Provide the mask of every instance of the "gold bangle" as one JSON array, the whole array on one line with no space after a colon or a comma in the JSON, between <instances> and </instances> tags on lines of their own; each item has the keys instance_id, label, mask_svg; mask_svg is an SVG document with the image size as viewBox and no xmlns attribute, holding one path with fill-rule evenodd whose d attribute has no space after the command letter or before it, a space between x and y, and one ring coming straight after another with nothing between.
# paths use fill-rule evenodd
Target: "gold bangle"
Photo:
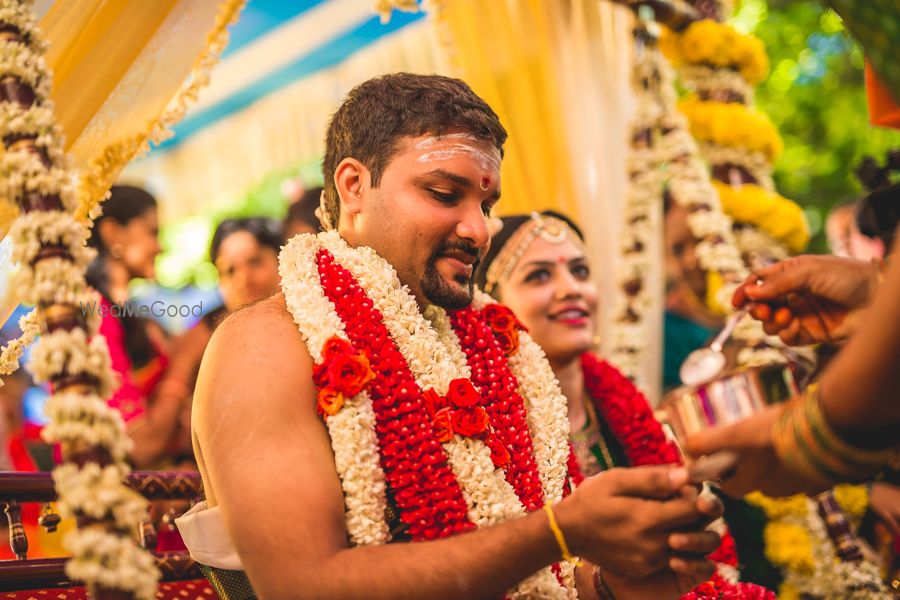
<instances>
[{"instance_id":1,"label":"gold bangle","mask_svg":"<svg viewBox=\"0 0 900 600\"><path fill-rule=\"evenodd\" d=\"M782 414L773 425L771 433L773 448L779 460L789 470L801 476L806 480L814 482L824 488L833 486L833 481L822 473L808 459L808 454L802 451L799 441L797 412L802 412L803 402L802 398L795 398L786 405Z\"/></svg>"},{"instance_id":2,"label":"gold bangle","mask_svg":"<svg viewBox=\"0 0 900 600\"><path fill-rule=\"evenodd\" d=\"M806 407L810 428L818 443L826 454L832 455L851 471L857 473L869 471L875 472L884 466L896 452L896 447L878 450L869 450L856 447L843 440L829 425L822 412L818 385L812 387L807 399Z\"/></svg>"},{"instance_id":3,"label":"gold bangle","mask_svg":"<svg viewBox=\"0 0 900 600\"><path fill-rule=\"evenodd\" d=\"M549 526L554 535L564 560L573 564L577 567L581 566L582 562L579 558L573 556L570 552L564 537L564 535L557 522L551 504L545 503L543 507L548 516Z\"/></svg>"},{"instance_id":4,"label":"gold bangle","mask_svg":"<svg viewBox=\"0 0 900 600\"><path fill-rule=\"evenodd\" d=\"M841 482L865 481L870 478L896 454L896 448L874 451L857 448L844 441L830 427L821 411L818 394L818 386L812 384L807 390L804 398L797 398L790 402L772 428L772 441L775 452L785 466L806 478L828 487Z\"/></svg>"}]
</instances>

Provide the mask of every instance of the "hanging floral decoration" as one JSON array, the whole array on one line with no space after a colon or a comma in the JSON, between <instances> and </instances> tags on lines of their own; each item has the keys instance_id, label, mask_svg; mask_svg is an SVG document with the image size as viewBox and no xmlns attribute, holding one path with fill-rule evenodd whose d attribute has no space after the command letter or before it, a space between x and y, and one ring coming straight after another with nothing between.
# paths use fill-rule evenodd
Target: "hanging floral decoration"
<instances>
[{"instance_id":1,"label":"hanging floral decoration","mask_svg":"<svg viewBox=\"0 0 900 600\"><path fill-rule=\"evenodd\" d=\"M659 228L659 220L665 194L690 212L689 225L697 244L698 257L704 269L717 274L727 285L722 294L728 294L748 274L735 244L731 229L732 222L722 211L705 166L699 158L699 151L688 130L685 118L677 111L673 72L647 29L638 29L633 81L637 99L637 110L632 127L631 150L628 161L629 185L623 212L622 234L616 277L621 292L616 299L609 356L611 361L632 379L637 375L648 337L643 313L650 304L645 276L649 269L653 235Z\"/></svg>"},{"instance_id":2,"label":"hanging floral decoration","mask_svg":"<svg viewBox=\"0 0 900 600\"><path fill-rule=\"evenodd\" d=\"M146 501L122 482L130 469L124 459L131 446L120 415L103 401L116 385L104 338L97 333L100 319L81 310L98 299L87 286L83 274L94 253L86 247L87 229L73 217L78 202L62 151L63 137L48 96L52 79L43 59L44 49L30 2L0 1L0 23L5 34L0 42L0 76L4 81L5 96L0 103L0 125L5 151L0 158L0 195L22 211L8 233L13 241L12 260L19 265L10 282L23 302L37 307L21 321L23 336L7 345L0 356L4 375L15 371L23 350L40 332L41 336L34 346L29 366L37 382L50 382L53 392L45 407L50 420L42 434L48 442L62 445L63 463L53 471L61 513L76 519L79 527L64 542L73 555L66 565L67 577L84 582L94 596L106 590L149 600L155 597L158 574L153 557L137 545L132 534L146 514Z\"/></svg>"}]
</instances>

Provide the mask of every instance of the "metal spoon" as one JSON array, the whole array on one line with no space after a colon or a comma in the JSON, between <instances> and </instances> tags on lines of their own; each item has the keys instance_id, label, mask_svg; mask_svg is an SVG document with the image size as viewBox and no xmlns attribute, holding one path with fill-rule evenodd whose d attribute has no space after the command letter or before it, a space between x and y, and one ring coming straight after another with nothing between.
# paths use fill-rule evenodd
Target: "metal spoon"
<instances>
[{"instance_id":1,"label":"metal spoon","mask_svg":"<svg viewBox=\"0 0 900 600\"><path fill-rule=\"evenodd\" d=\"M731 335L739 321L747 314L747 309L742 309L731 315L721 331L707 347L693 351L681 365L679 373L681 380L685 385L694 386L707 382L713 379L723 371L726 365L726 358L722 352L725 343Z\"/></svg>"}]
</instances>

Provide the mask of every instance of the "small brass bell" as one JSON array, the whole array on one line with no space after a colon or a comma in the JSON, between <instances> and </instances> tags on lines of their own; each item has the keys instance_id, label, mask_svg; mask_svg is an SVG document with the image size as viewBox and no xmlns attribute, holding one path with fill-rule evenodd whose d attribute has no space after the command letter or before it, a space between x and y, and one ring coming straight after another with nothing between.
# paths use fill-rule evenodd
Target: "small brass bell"
<instances>
[{"instance_id":1,"label":"small brass bell","mask_svg":"<svg viewBox=\"0 0 900 600\"><path fill-rule=\"evenodd\" d=\"M45 529L47 533L53 533L57 531L57 527L61 521L61 517L53 512L50 504L46 504L44 513L38 520L39 525Z\"/></svg>"}]
</instances>

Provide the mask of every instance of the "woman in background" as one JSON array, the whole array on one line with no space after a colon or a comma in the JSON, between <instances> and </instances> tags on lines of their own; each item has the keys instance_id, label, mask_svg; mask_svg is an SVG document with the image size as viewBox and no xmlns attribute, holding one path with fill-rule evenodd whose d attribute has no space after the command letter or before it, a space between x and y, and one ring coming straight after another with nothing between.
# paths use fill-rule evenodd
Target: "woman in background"
<instances>
[{"instance_id":1,"label":"woman in background","mask_svg":"<svg viewBox=\"0 0 900 600\"><path fill-rule=\"evenodd\" d=\"M151 319L138 317L123 311L110 311L113 306L123 307L129 302L129 283L135 279L155 279L155 259L161 250L158 239L157 201L146 190L130 186L113 186L109 199L102 204L103 214L95 221L88 244L97 251L97 256L87 269L87 282L101 294L100 304L104 309L99 332L107 339L113 369L122 383L107 402L121 413L134 446L129 459L138 468L152 468L162 458L176 428L180 405L175 403L150 399L168 362L168 341L164 329Z\"/></svg>"},{"instance_id":2,"label":"woman in background","mask_svg":"<svg viewBox=\"0 0 900 600\"><path fill-rule=\"evenodd\" d=\"M200 363L207 345L218 324L232 311L266 298L279 290L278 253L282 243L282 226L277 220L260 217L228 219L221 222L213 234L210 250L210 258L219 272L219 288L224 304L219 308L206 314L197 324L175 341L171 360L158 391L158 397L168 403L183 404L176 444L182 454L192 455L190 435L190 405Z\"/></svg>"}]
</instances>

